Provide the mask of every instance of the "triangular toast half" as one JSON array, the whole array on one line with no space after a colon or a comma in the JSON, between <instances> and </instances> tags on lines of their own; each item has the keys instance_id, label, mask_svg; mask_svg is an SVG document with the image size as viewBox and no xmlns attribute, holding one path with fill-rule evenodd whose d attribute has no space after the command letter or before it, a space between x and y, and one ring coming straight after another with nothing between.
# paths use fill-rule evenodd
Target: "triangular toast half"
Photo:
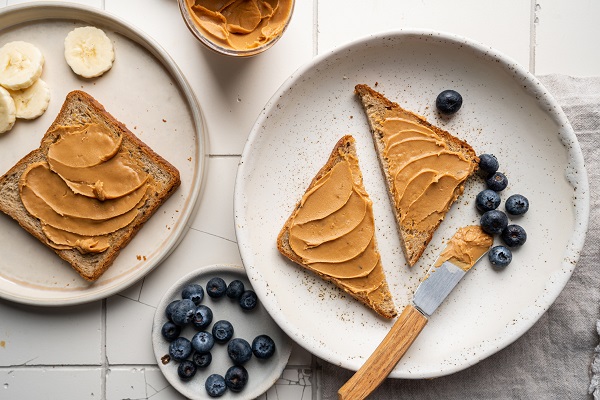
<instances>
[{"instance_id":1,"label":"triangular toast half","mask_svg":"<svg viewBox=\"0 0 600 400\"><path fill-rule=\"evenodd\" d=\"M386 280L376 242L372 203L364 187L356 151L354 138L348 135L341 138L335 146L327 162L314 177L302 198L293 211L277 237L277 247L282 254L294 262L331 282L387 319L396 317L396 309Z\"/></svg>"},{"instance_id":2,"label":"triangular toast half","mask_svg":"<svg viewBox=\"0 0 600 400\"><path fill-rule=\"evenodd\" d=\"M361 101L369 123L375 147L385 179L399 229L407 262L412 266L418 261L450 207L463 192L466 180L477 170L479 160L473 148L466 142L431 124L421 117L401 107L367 85L359 84L354 89Z\"/></svg>"}]
</instances>

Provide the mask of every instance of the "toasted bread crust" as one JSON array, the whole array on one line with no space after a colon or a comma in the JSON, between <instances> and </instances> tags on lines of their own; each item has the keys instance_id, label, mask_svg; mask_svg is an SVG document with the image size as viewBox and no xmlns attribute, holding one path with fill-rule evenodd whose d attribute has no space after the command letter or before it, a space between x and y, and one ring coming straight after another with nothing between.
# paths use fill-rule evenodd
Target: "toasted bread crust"
<instances>
[{"instance_id":1,"label":"toasted bread crust","mask_svg":"<svg viewBox=\"0 0 600 400\"><path fill-rule=\"evenodd\" d=\"M145 223L179 186L181 182L178 170L149 147L104 109L102 105L90 95L82 91L72 91L67 96L56 118L42 139L39 147L25 156L0 178L0 210L14 219L28 232L47 246L68 263L86 280L95 281L108 269L120 252L132 239ZM40 221L29 214L21 201L18 184L21 176L27 167L35 162L46 161L49 146L58 139L54 131L57 126L65 125L70 126L83 125L91 122L98 123L106 127L112 135L123 137L122 145L152 178L156 186L156 191L149 196L139 210L136 218L128 225L109 235L110 248L102 253L81 254L77 249L59 250L50 246L42 230Z\"/></svg>"},{"instance_id":2,"label":"toasted bread crust","mask_svg":"<svg viewBox=\"0 0 600 400\"><path fill-rule=\"evenodd\" d=\"M292 249L289 242L289 236L292 219L300 205L299 201L278 235L277 240L277 247L280 253L292 261L313 272L325 280L331 282L347 293L375 311L380 315L389 319L394 318L397 314L393 299L386 281L384 280L377 290L381 295L384 300L380 303L373 304L368 298L365 293L358 293L350 290L344 281L318 272L309 268L297 254ZM327 162L319 171L312 180L306 191L311 190L321 177L324 175L338 163L346 159L340 153L350 154L357 158L354 138L350 135L346 135L337 142ZM359 180L362 182L362 175Z\"/></svg>"},{"instance_id":3,"label":"toasted bread crust","mask_svg":"<svg viewBox=\"0 0 600 400\"><path fill-rule=\"evenodd\" d=\"M395 216L402 241L403 250L408 263L411 267L419 260L441 222L428 231L419 231L402 226L400 211L395 205L393 193L393 179L389 172L389 167L384 155L385 146L383 140L382 122L387 111L392 109L402 114L402 116L431 130L444 141L451 151L460 153L471 163L470 176L477 170L479 160L473 148L466 142L454 136L448 132L430 123L420 116L399 106L365 84L357 84L355 88L355 92L362 102L368 121L381 168L384 174L389 196ZM464 182L454 190L454 200L464 193Z\"/></svg>"}]
</instances>

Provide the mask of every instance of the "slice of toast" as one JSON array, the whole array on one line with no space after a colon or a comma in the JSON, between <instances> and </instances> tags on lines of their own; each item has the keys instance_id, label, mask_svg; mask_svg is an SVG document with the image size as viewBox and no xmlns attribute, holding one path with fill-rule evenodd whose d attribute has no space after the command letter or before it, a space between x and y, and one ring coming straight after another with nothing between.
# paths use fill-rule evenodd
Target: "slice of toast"
<instances>
[{"instance_id":1,"label":"slice of toast","mask_svg":"<svg viewBox=\"0 0 600 400\"><path fill-rule=\"evenodd\" d=\"M406 261L412 266L418 261L450 207L463 192L466 180L477 170L479 160L474 150L468 143L433 125L420 116L401 107L366 85L360 84L355 86L355 92L360 99L367 117L381 168L383 172L399 229ZM440 157L433 154L443 154L443 157L450 157L457 162L447 169ZM409 172L408 164L413 164L418 171L419 181L415 171ZM424 157L430 154L429 161L423 159L416 168L416 160ZM422 141L423 150L415 148L417 139ZM422 188L418 187L419 182L423 183Z\"/></svg>"},{"instance_id":2,"label":"slice of toast","mask_svg":"<svg viewBox=\"0 0 600 400\"><path fill-rule=\"evenodd\" d=\"M364 187L359 167L354 138L348 135L341 138L335 146L328 160L312 180L302 199L297 205L280 232L277 239L278 250L286 257L324 279L331 282L385 318L393 318L396 314L396 309L385 277L377 247L372 207L372 203ZM347 194L341 197L334 190L333 197L329 192L330 188L339 189Z\"/></svg>"},{"instance_id":3,"label":"slice of toast","mask_svg":"<svg viewBox=\"0 0 600 400\"><path fill-rule=\"evenodd\" d=\"M82 91L72 91L67 96L56 118L43 137L39 146L24 157L0 178L0 210L14 219L28 232L50 248L59 256L66 261L87 281L96 281L115 260L121 250L127 245L146 222L180 185L180 178L178 170L155 152L105 110L103 106L90 95ZM74 127L87 125L91 123L100 124L113 138L122 137L121 147L122 151L128 152L138 165L153 181L153 190L146 195L142 203L138 205L137 215L129 224L108 235L109 249L98 253L83 253L74 248L58 249L49 244L49 240L44 233L41 221L30 214L21 200L20 189L20 181L23 174L33 163L47 162L48 149L50 145L59 139L56 128L60 126Z\"/></svg>"}]
</instances>

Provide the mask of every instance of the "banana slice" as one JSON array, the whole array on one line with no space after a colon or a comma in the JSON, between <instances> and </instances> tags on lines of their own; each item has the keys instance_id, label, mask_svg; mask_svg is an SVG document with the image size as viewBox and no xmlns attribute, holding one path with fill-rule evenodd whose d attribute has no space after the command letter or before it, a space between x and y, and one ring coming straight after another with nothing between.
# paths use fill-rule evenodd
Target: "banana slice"
<instances>
[{"instance_id":1,"label":"banana slice","mask_svg":"<svg viewBox=\"0 0 600 400\"><path fill-rule=\"evenodd\" d=\"M41 79L38 79L28 88L16 91L8 91L13 98L16 109L16 118L27 119L34 119L42 115L48 107L50 100L50 89L46 82Z\"/></svg>"},{"instance_id":2,"label":"banana slice","mask_svg":"<svg viewBox=\"0 0 600 400\"><path fill-rule=\"evenodd\" d=\"M68 64L75 73L85 78L97 77L109 70L112 66L115 56L113 44L104 32L100 29L91 26L75 28L67 36L64 43L65 49L65 58Z\"/></svg>"},{"instance_id":3,"label":"banana slice","mask_svg":"<svg viewBox=\"0 0 600 400\"><path fill-rule=\"evenodd\" d=\"M0 133L4 133L10 130L13 126L15 122L16 118L16 113L15 104L10 94L7 90L0 86Z\"/></svg>"},{"instance_id":4,"label":"banana slice","mask_svg":"<svg viewBox=\"0 0 600 400\"><path fill-rule=\"evenodd\" d=\"M32 85L41 75L44 62L44 56L37 47L30 43L22 41L13 41L6 44L0 48L0 85L8 89L15 90L26 88Z\"/></svg>"}]
</instances>

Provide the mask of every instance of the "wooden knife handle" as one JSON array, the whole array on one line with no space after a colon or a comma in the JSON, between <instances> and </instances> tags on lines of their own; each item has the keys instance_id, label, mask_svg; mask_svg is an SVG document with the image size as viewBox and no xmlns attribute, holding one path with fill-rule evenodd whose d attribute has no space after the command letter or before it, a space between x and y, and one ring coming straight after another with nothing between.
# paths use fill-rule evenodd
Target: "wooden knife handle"
<instances>
[{"instance_id":1,"label":"wooden knife handle","mask_svg":"<svg viewBox=\"0 0 600 400\"><path fill-rule=\"evenodd\" d=\"M427 318L412 305L408 305L403 311L394 324L389 332L365 363L338 391L338 400L347 400L364 399L378 387L387 377L414 341L428 321Z\"/></svg>"}]
</instances>

